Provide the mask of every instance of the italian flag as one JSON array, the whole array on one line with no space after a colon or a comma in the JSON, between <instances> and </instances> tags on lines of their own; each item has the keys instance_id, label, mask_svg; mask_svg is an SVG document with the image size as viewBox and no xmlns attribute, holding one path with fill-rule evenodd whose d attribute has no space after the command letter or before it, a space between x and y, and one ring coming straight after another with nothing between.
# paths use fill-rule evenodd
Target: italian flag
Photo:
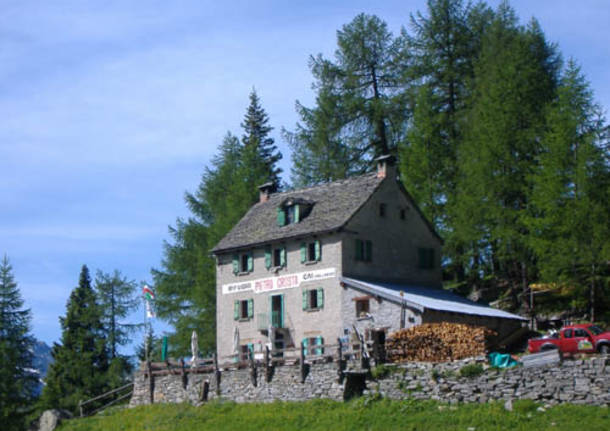
<instances>
[{"instance_id":1,"label":"italian flag","mask_svg":"<svg viewBox=\"0 0 610 431\"><path fill-rule=\"evenodd\" d=\"M142 291L143 295L147 301L151 301L155 299L155 295L152 289L146 285L144 285Z\"/></svg>"}]
</instances>

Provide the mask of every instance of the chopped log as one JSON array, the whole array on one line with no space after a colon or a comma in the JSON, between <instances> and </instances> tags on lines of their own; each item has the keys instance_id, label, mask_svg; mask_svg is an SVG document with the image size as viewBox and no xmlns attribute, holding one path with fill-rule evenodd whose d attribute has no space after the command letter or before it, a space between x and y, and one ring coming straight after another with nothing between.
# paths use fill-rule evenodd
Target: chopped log
<instances>
[{"instance_id":1,"label":"chopped log","mask_svg":"<svg viewBox=\"0 0 610 431\"><path fill-rule=\"evenodd\" d=\"M424 324L392 333L386 342L386 350L387 358L392 362L414 361L431 362L442 362L456 360L476 356L485 355L489 348L492 338L498 334L487 328L454 323L443 322Z\"/></svg>"}]
</instances>

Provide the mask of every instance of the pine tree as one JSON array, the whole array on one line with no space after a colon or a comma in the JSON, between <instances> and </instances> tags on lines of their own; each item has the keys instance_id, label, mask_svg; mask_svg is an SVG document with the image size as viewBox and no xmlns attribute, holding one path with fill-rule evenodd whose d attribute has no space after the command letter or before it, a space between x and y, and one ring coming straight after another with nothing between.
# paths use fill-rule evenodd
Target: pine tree
<instances>
[{"instance_id":1,"label":"pine tree","mask_svg":"<svg viewBox=\"0 0 610 431\"><path fill-rule=\"evenodd\" d=\"M110 362L108 381L110 386L115 387L120 385L132 369L127 356L119 354L118 348L130 342L129 335L142 326L122 322L129 314L139 306L139 300L135 296L136 282L123 277L119 271L115 270L111 275L97 270L95 282L95 290L102 317L102 322L104 329L104 338L106 339Z\"/></svg>"},{"instance_id":2,"label":"pine tree","mask_svg":"<svg viewBox=\"0 0 610 431\"><path fill-rule=\"evenodd\" d=\"M310 58L310 67L315 80L314 87L317 91L316 107L306 108L297 102L297 111L302 119L294 132L284 132L294 152L293 182L299 186L311 181L316 182L344 177L353 173L362 172L369 168L372 158L395 151L396 144L404 131L406 111L402 103L397 65L402 39L393 37L385 22L375 16L360 14L337 32L337 48L334 62L320 55Z\"/></svg>"},{"instance_id":3,"label":"pine tree","mask_svg":"<svg viewBox=\"0 0 610 431\"><path fill-rule=\"evenodd\" d=\"M204 355L215 351L216 287L215 261L209 252L258 199L258 187L272 179L280 172L275 165L274 150L266 151L267 134L270 130L267 117L260 105L254 92L250 96L251 103L243 122L244 136L241 143L235 136L229 133L225 138L210 166L205 169L200 183L195 193L186 193L186 203L192 215L186 220L179 219L175 227L169 228L173 240L164 244L164 257L160 269L155 269L152 274L157 295L156 303L158 316L173 325L175 331L170 337L170 355L188 355L190 351L190 337L193 330L197 330L201 350Z\"/></svg>"},{"instance_id":4,"label":"pine tree","mask_svg":"<svg viewBox=\"0 0 610 431\"><path fill-rule=\"evenodd\" d=\"M553 310L571 308L574 314L583 315L586 311L590 320L595 320L607 295L608 279L608 262L610 258L610 247L607 240L610 236L610 206L607 199L610 188L610 174L607 162L609 158L605 122L599 106L594 103L592 93L578 66L571 59L562 77L557 97L547 110L547 128L542 141L543 150L540 154L532 179L533 185L531 217L527 220L529 229L532 233L530 244L535 251L542 281L554 286L559 295L553 295L555 301L547 305Z\"/></svg>"},{"instance_id":5,"label":"pine tree","mask_svg":"<svg viewBox=\"0 0 610 431\"><path fill-rule=\"evenodd\" d=\"M83 265L80 275L78 287L73 290L67 303L65 317L60 318L62 333L60 344L55 343L52 350L53 362L49 369L41 398L41 403L44 408L61 408L76 412L79 400L89 399L104 392L108 387L107 381L108 357L104 335L103 317L92 287L88 267Z\"/></svg>"},{"instance_id":6,"label":"pine tree","mask_svg":"<svg viewBox=\"0 0 610 431\"><path fill-rule=\"evenodd\" d=\"M29 370L32 368L34 340L30 334L31 311L23 308L24 304L13 275L12 268L5 254L0 264L0 419L2 423L2 429L11 430L25 429L24 416L34 397L36 378Z\"/></svg>"}]
</instances>

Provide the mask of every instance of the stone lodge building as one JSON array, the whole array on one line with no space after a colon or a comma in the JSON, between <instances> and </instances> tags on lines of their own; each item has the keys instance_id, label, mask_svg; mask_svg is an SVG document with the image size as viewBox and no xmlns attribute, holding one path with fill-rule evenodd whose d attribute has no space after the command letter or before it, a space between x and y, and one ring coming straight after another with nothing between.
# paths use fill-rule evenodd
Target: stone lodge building
<instances>
[{"instance_id":1,"label":"stone lodge building","mask_svg":"<svg viewBox=\"0 0 610 431\"><path fill-rule=\"evenodd\" d=\"M393 158L386 156L378 159L377 172L285 193L270 193L272 184L261 186L260 199L212 250L217 260L217 353L220 359L238 353L245 355L249 348L257 351L271 341L276 348L298 346L302 340L312 353L321 353L313 345L335 343L339 337L347 342L355 326L366 338L372 329L382 329L389 332L422 323L446 321L488 326L505 336L520 328L525 318L476 303L442 289L440 259L442 241L397 179Z\"/></svg>"}]
</instances>

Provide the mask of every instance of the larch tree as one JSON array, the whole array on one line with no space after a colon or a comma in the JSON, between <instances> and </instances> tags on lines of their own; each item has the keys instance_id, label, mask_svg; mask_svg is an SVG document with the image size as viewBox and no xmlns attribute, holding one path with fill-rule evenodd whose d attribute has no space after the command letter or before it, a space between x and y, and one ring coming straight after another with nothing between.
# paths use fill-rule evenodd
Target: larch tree
<instances>
[{"instance_id":1,"label":"larch tree","mask_svg":"<svg viewBox=\"0 0 610 431\"><path fill-rule=\"evenodd\" d=\"M125 277L116 269L113 273L105 273L97 270L94 287L100 309L110 363L109 365L108 382L111 387L117 387L127 378L131 368L128 356L120 354L119 348L130 342L129 336L142 326L141 325L123 322L128 315L138 307L139 299L135 296L137 287L136 282Z\"/></svg>"},{"instance_id":2,"label":"larch tree","mask_svg":"<svg viewBox=\"0 0 610 431\"><path fill-rule=\"evenodd\" d=\"M598 316L598 305L610 303L607 299L609 276L610 247L607 242L610 235L610 206L608 199L610 188L610 178L607 127L599 106L595 103L589 86L575 62L570 60L560 82L556 98L547 110L547 128L542 140L543 151L539 155L533 176L532 208L527 223L530 233L531 245L535 252L542 281L556 291L552 299L558 303L548 305L569 311L574 315L588 314L588 319L595 321Z\"/></svg>"},{"instance_id":3,"label":"larch tree","mask_svg":"<svg viewBox=\"0 0 610 431\"><path fill-rule=\"evenodd\" d=\"M25 417L34 398L35 389L37 382L36 376L31 372L33 359L33 348L34 340L30 333L31 313L29 309L24 308L24 303L13 275L12 269L6 254L0 263L0 418L3 429L14 431L26 429Z\"/></svg>"},{"instance_id":4,"label":"larch tree","mask_svg":"<svg viewBox=\"0 0 610 431\"><path fill-rule=\"evenodd\" d=\"M536 279L535 258L528 242L529 231L525 222L529 207L532 186L531 175L541 148L540 142L545 122L544 108L554 97L560 61L554 47L547 42L537 23L533 21L526 27L519 26L513 9L503 2L499 8L493 21L483 40L481 53L476 62L473 92L463 141L458 154L460 169L457 197L452 209L456 235L463 245L470 285L477 285L485 277L492 275L512 297L513 306L520 306L526 313L529 309L529 283Z\"/></svg>"},{"instance_id":5,"label":"larch tree","mask_svg":"<svg viewBox=\"0 0 610 431\"><path fill-rule=\"evenodd\" d=\"M307 109L297 101L297 112L302 119L293 133L285 131L284 135L293 149L293 183L298 186L345 177L355 173L361 173L370 168L370 161L378 156L395 152L396 146L404 131L406 112L401 93L398 68L402 39L394 37L384 21L375 16L360 14L337 32L337 47L333 60L326 59L321 54L310 58L310 68L314 77L314 88L316 92L316 106Z\"/></svg>"}]
</instances>

